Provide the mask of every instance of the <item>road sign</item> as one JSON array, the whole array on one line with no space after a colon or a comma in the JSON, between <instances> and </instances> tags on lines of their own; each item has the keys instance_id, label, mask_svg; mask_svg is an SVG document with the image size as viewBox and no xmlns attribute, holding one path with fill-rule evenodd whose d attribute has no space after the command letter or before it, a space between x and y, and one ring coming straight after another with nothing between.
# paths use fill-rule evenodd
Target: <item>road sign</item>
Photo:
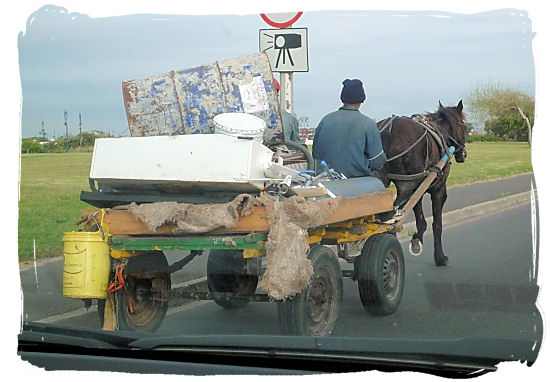
<instances>
[{"instance_id":1,"label":"road sign","mask_svg":"<svg viewBox=\"0 0 550 382\"><path fill-rule=\"evenodd\" d=\"M264 52L267 54L273 72L306 72L309 70L308 65L308 53L307 28L288 28L286 29L260 29L259 34L259 41L260 51Z\"/></svg>"},{"instance_id":2,"label":"road sign","mask_svg":"<svg viewBox=\"0 0 550 382\"><path fill-rule=\"evenodd\" d=\"M269 25L275 28L288 28L300 18L303 12L291 12L289 13L271 13L267 14L263 13L260 14L261 18Z\"/></svg>"}]
</instances>

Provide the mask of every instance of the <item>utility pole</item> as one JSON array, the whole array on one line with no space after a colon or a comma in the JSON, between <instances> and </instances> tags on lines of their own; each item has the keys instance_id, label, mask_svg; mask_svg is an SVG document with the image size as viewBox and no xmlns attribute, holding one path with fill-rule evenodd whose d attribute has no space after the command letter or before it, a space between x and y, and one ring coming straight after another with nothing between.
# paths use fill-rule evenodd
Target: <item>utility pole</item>
<instances>
[{"instance_id":1,"label":"utility pole","mask_svg":"<svg viewBox=\"0 0 550 382\"><path fill-rule=\"evenodd\" d=\"M79 148L81 152L82 150L82 122L81 113L79 113Z\"/></svg>"},{"instance_id":2,"label":"utility pole","mask_svg":"<svg viewBox=\"0 0 550 382\"><path fill-rule=\"evenodd\" d=\"M66 152L69 152L69 142L68 129L68 125L67 121L68 117L68 113L65 109L64 114L64 118L65 122L64 123L66 131Z\"/></svg>"},{"instance_id":3,"label":"utility pole","mask_svg":"<svg viewBox=\"0 0 550 382\"><path fill-rule=\"evenodd\" d=\"M39 135L44 139L45 139L47 134L46 133L44 126L44 121L41 121L41 132L40 130Z\"/></svg>"}]
</instances>

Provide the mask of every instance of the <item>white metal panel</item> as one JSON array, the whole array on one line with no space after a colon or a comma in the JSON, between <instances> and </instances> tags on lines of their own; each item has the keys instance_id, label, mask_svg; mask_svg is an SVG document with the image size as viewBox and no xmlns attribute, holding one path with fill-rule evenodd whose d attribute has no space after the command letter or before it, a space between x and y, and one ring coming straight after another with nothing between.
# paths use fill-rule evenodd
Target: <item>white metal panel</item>
<instances>
[{"instance_id":1,"label":"white metal panel","mask_svg":"<svg viewBox=\"0 0 550 382\"><path fill-rule=\"evenodd\" d=\"M172 188L197 186L208 189L248 190L252 181L265 178L264 171L271 163L273 152L257 141L238 139L234 137L218 134L203 135L195 134L191 135L159 136L97 139L95 144L90 177L102 185L114 188L139 187L150 185L164 185Z\"/></svg>"}]
</instances>

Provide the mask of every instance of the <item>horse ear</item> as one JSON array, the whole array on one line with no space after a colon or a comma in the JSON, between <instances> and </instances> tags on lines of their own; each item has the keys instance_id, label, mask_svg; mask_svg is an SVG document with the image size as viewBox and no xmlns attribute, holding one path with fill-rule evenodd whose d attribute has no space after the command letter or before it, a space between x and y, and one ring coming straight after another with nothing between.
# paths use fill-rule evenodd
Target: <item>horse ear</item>
<instances>
[{"instance_id":1,"label":"horse ear","mask_svg":"<svg viewBox=\"0 0 550 382\"><path fill-rule=\"evenodd\" d=\"M461 99L456 108L459 114L460 113L461 113L463 109L463 104Z\"/></svg>"},{"instance_id":2,"label":"horse ear","mask_svg":"<svg viewBox=\"0 0 550 382\"><path fill-rule=\"evenodd\" d=\"M439 101L439 109L442 110L444 109L443 104L442 106L441 101Z\"/></svg>"}]
</instances>

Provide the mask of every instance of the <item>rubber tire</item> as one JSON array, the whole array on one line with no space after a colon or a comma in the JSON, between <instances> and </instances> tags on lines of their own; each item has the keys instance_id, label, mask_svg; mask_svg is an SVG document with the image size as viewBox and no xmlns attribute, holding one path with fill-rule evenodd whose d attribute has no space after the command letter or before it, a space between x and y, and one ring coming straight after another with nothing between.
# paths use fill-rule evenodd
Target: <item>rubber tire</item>
<instances>
[{"instance_id":1,"label":"rubber tire","mask_svg":"<svg viewBox=\"0 0 550 382\"><path fill-rule=\"evenodd\" d=\"M330 334L334 328L337 320L342 298L343 282L338 259L334 252L325 246L315 245L311 249L308 257L312 264L313 270L313 274L309 284L305 290L293 298L278 302L278 314L280 330L283 335L304 336L325 336ZM330 300L328 307L328 319L324 320L322 325L315 325L314 319L310 315L309 305L315 286L318 282L324 283L328 286L326 288Z\"/></svg>"},{"instance_id":2,"label":"rubber tire","mask_svg":"<svg viewBox=\"0 0 550 382\"><path fill-rule=\"evenodd\" d=\"M153 283L156 278L160 284L166 297L165 301L152 301L153 307L144 307L143 312L148 314L143 322L136 322L139 312L130 313L128 301L128 293L123 289L116 292L116 312L118 324L120 330L125 330L143 332L154 332L159 328L165 318L169 303L169 298L171 286L170 274L164 274L151 279L140 279L131 277L127 275L126 280L127 287L131 290L132 286L138 284L149 286ZM140 303L134 302L134 309L140 306Z\"/></svg>"},{"instance_id":3,"label":"rubber tire","mask_svg":"<svg viewBox=\"0 0 550 382\"><path fill-rule=\"evenodd\" d=\"M212 297L214 302L221 307L228 309L240 309L246 306L249 302L249 298L240 296L238 294L250 295L255 293L258 282L258 277L253 275L248 275L244 273L245 259L244 261L242 250L211 250L208 256L207 265L207 284L210 292L225 293L233 293L237 295L233 297Z\"/></svg>"},{"instance_id":4,"label":"rubber tire","mask_svg":"<svg viewBox=\"0 0 550 382\"><path fill-rule=\"evenodd\" d=\"M354 267L361 301L365 309L370 313L379 316L384 316L394 313L397 309L401 301L403 293L405 276L405 265L403 253L400 243L394 235L382 233L370 237L363 247L361 255L355 258ZM396 264L395 285L389 292L384 289L384 269L385 263L388 258Z\"/></svg>"}]
</instances>

